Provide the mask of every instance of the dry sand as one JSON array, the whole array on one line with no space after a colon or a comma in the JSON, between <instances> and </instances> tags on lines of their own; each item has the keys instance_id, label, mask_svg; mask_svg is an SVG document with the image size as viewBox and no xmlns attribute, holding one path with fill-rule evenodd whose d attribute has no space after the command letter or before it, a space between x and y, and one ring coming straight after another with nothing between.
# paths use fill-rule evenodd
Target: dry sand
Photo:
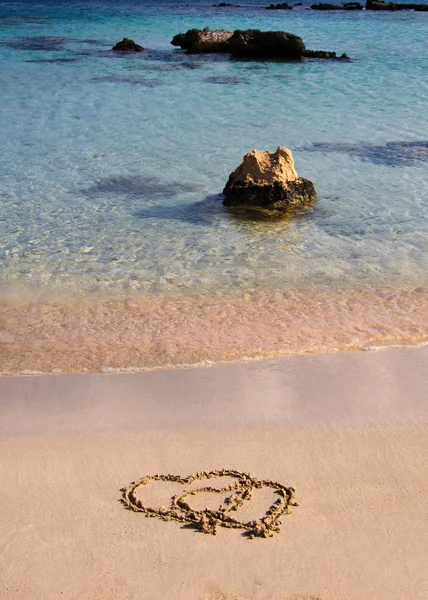
<instances>
[{"instance_id":1,"label":"dry sand","mask_svg":"<svg viewBox=\"0 0 428 600\"><path fill-rule=\"evenodd\" d=\"M427 369L428 349L302 357L244 365L126 375L86 375L0 379L0 598L27 600L131 600L233 600L426 600L428 596L428 434ZM296 488L299 506L282 518L281 532L268 539L247 539L239 529L219 528L216 536L126 510L120 502L122 487L143 476L157 473L187 476L198 470L235 469ZM261 492L246 509L247 518L261 517L271 499ZM162 505L177 489L159 486L148 491L147 502ZM218 506L219 495L211 494L193 507Z\"/></svg>"}]
</instances>

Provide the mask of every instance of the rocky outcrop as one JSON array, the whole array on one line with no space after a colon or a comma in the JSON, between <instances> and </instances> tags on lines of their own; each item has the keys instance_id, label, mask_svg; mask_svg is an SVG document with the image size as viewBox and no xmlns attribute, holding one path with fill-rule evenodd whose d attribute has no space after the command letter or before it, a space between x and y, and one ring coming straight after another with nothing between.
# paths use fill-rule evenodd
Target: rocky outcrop
<instances>
[{"instance_id":1,"label":"rocky outcrop","mask_svg":"<svg viewBox=\"0 0 428 600\"><path fill-rule=\"evenodd\" d=\"M395 3L391 2L387 3L381 1L367 0L366 5L366 10L389 11L405 10L424 11L428 11L428 4L403 4Z\"/></svg>"},{"instance_id":2,"label":"rocky outcrop","mask_svg":"<svg viewBox=\"0 0 428 600\"><path fill-rule=\"evenodd\" d=\"M311 7L312 10L340 10L343 8L339 5L324 3L319 3L317 4L312 4Z\"/></svg>"},{"instance_id":3,"label":"rocky outcrop","mask_svg":"<svg viewBox=\"0 0 428 600\"><path fill-rule=\"evenodd\" d=\"M334 52L306 50L305 46L301 38L291 33L280 31L265 32L258 30L237 30L233 31L217 30L212 31L207 26L204 30L192 29L183 34L179 34L174 37L171 44L180 47L190 53L228 53L235 58L291 60L299 60L305 57L314 58L338 58ZM348 58L345 53L340 58Z\"/></svg>"},{"instance_id":4,"label":"rocky outcrop","mask_svg":"<svg viewBox=\"0 0 428 600\"><path fill-rule=\"evenodd\" d=\"M229 51L233 57L258 58L272 58L289 60L293 60L302 58L305 46L301 38L291 33L280 31L263 32L259 30L235 30L229 41Z\"/></svg>"},{"instance_id":5,"label":"rocky outcrop","mask_svg":"<svg viewBox=\"0 0 428 600\"><path fill-rule=\"evenodd\" d=\"M217 30L212 31L207 26L203 30L193 29L189 30L184 34L179 34L175 36L171 42L172 45L181 47L191 53L225 53L229 52L229 48L228 43L233 34L233 31Z\"/></svg>"},{"instance_id":6,"label":"rocky outcrop","mask_svg":"<svg viewBox=\"0 0 428 600\"><path fill-rule=\"evenodd\" d=\"M373 1L375 2L367 2L366 6L366 10L387 10L391 11L393 10L397 10L397 6L392 3L378 2Z\"/></svg>"},{"instance_id":7,"label":"rocky outcrop","mask_svg":"<svg viewBox=\"0 0 428 600\"><path fill-rule=\"evenodd\" d=\"M291 10L293 7L286 3L282 3L274 4L273 3L266 7L267 10Z\"/></svg>"},{"instance_id":8,"label":"rocky outcrop","mask_svg":"<svg viewBox=\"0 0 428 600\"><path fill-rule=\"evenodd\" d=\"M316 197L316 192L313 183L308 180L299 177L294 167L294 162L291 151L281 146L274 152L254 150L245 155L243 161L235 171L230 174L229 179L223 191L224 196L223 205L231 207L241 207L256 208L269 211L278 211L283 212L292 207L298 207L314 201Z\"/></svg>"},{"instance_id":9,"label":"rocky outcrop","mask_svg":"<svg viewBox=\"0 0 428 600\"><path fill-rule=\"evenodd\" d=\"M363 10L363 5L358 2L349 2L344 4L336 5L338 4L320 3L311 5L311 9L314 10Z\"/></svg>"},{"instance_id":10,"label":"rocky outcrop","mask_svg":"<svg viewBox=\"0 0 428 600\"><path fill-rule=\"evenodd\" d=\"M281 31L265 32L258 30L237 30L233 32L221 30L212 31L207 27L203 30L193 29L184 34L180 34L174 37L171 44L182 48L190 52L197 53L208 52L229 53L234 57L274 58L291 59L300 59L305 49L304 43L301 38L293 34Z\"/></svg>"},{"instance_id":11,"label":"rocky outcrop","mask_svg":"<svg viewBox=\"0 0 428 600\"><path fill-rule=\"evenodd\" d=\"M343 53L338 57L335 52L322 51L312 50L305 50L303 54L304 58L326 59L345 60L350 60L346 53Z\"/></svg>"},{"instance_id":12,"label":"rocky outcrop","mask_svg":"<svg viewBox=\"0 0 428 600\"><path fill-rule=\"evenodd\" d=\"M116 44L112 49L113 51L126 52L140 52L144 50L145 49L141 46L137 44L132 40L127 38L124 38L124 39Z\"/></svg>"}]
</instances>

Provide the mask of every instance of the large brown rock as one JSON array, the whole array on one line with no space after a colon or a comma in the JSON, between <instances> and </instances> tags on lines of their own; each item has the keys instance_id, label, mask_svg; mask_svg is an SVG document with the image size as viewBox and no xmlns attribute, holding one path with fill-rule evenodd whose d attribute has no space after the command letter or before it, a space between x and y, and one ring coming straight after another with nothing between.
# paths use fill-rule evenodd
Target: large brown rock
<instances>
[{"instance_id":1,"label":"large brown rock","mask_svg":"<svg viewBox=\"0 0 428 600\"><path fill-rule=\"evenodd\" d=\"M202 30L192 29L184 33L176 35L171 42L173 46L178 46L190 53L229 53L233 58L252 59L299 60L306 58L338 58L334 52L306 50L305 46L301 38L291 33L283 31L237 30L233 31L219 30L211 30L207 27ZM340 58L348 58L345 53Z\"/></svg>"},{"instance_id":2,"label":"large brown rock","mask_svg":"<svg viewBox=\"0 0 428 600\"><path fill-rule=\"evenodd\" d=\"M305 46L301 38L291 33L280 31L271 31L265 32L258 30L235 30L229 41L229 51L233 57L270 58L293 60L302 58L303 54L305 50Z\"/></svg>"},{"instance_id":3,"label":"large brown rock","mask_svg":"<svg viewBox=\"0 0 428 600\"><path fill-rule=\"evenodd\" d=\"M224 53L229 52L228 45L229 39L233 36L233 31L217 30L210 30L207 26L203 30L193 29L189 30L184 34L179 34L175 36L171 42L172 45L181 47L191 53Z\"/></svg>"},{"instance_id":4,"label":"large brown rock","mask_svg":"<svg viewBox=\"0 0 428 600\"><path fill-rule=\"evenodd\" d=\"M274 152L254 150L246 154L240 166L230 174L229 179L223 191L224 197L223 204L232 207L237 206L285 212L289 207L297 207L316 200L316 193L313 183L308 180L299 177L294 167L294 162L291 151L287 148L281 146Z\"/></svg>"}]
</instances>

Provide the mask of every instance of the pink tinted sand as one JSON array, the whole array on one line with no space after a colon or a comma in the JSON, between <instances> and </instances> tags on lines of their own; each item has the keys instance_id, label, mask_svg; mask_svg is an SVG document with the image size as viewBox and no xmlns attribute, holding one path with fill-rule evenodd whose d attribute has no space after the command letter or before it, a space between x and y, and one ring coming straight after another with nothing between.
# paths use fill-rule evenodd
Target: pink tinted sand
<instances>
[{"instance_id":1,"label":"pink tinted sand","mask_svg":"<svg viewBox=\"0 0 428 600\"><path fill-rule=\"evenodd\" d=\"M69 373L123 370L137 370L208 363L230 362L249 359L366 348L373 346L410 345L428 341L428 290L424 288L395 290L387 288L373 289L326 289L313 290L232 292L205 296L150 297L107 301L101 300L59 301L17 304L3 302L0 306L0 372L7 375L35 373Z\"/></svg>"},{"instance_id":2,"label":"pink tinted sand","mask_svg":"<svg viewBox=\"0 0 428 600\"><path fill-rule=\"evenodd\" d=\"M428 596L427 466L428 458L427 348L416 350L310 356L206 369L161 371L129 375L80 375L0 379L1 418L0 423L0 597L16 600L82 600L164 600L296 600L425 600ZM295 487L300 506L283 518L282 531L273 538L248 540L237 531L221 529L215 537L125 510L120 503L120 488L143 475L156 473L188 475L195 471L225 468L251 472L258 477L277 480ZM147 500L161 502L162 488ZM262 514L266 507L260 498L254 509Z\"/></svg>"}]
</instances>

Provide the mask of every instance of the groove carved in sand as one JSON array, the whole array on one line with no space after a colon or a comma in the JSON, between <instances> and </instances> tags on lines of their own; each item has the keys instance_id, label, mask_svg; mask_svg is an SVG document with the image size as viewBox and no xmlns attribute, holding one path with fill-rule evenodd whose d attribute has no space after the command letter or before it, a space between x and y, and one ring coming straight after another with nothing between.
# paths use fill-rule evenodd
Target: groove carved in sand
<instances>
[{"instance_id":1,"label":"groove carved in sand","mask_svg":"<svg viewBox=\"0 0 428 600\"><path fill-rule=\"evenodd\" d=\"M165 521L177 521L197 529L204 533L215 535L219 526L244 530L249 537L272 537L274 533L280 533L281 522L280 518L284 515L290 513L292 506L298 506L295 500L295 489L271 480L260 480L249 474L236 471L223 469L208 472L204 471L195 473L185 479L175 474L146 476L132 483L128 487L121 490L123 494L122 503L130 510L143 513L148 517L158 517ZM169 508L155 508L143 505L142 501L138 497L138 489L154 481L174 482L187 486L195 481L215 478L218 477L232 477L237 481L220 489L208 486L181 492L171 498L171 504ZM233 517L231 513L238 511L244 504L252 499L252 491L265 487L272 488L279 497L268 509L264 517L258 520L243 522ZM189 497L202 493L227 494L231 493L217 511L207 508L197 511L188 504Z\"/></svg>"}]
</instances>

